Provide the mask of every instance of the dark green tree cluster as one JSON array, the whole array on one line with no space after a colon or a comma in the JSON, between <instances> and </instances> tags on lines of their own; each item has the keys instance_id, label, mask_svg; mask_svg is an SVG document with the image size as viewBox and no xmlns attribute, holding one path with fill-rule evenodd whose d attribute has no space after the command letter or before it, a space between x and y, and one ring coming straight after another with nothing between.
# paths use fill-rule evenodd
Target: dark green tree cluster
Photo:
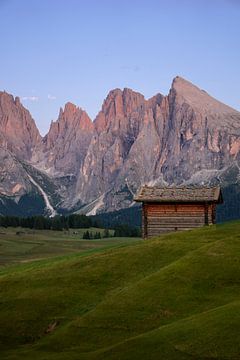
<instances>
[{"instance_id":1,"label":"dark green tree cluster","mask_svg":"<svg viewBox=\"0 0 240 360\"><path fill-rule=\"evenodd\" d=\"M68 221L68 224L69 228L88 228L94 226L94 227L98 227L96 223L89 217L85 215L72 214L67 217Z\"/></svg>"},{"instance_id":2,"label":"dark green tree cluster","mask_svg":"<svg viewBox=\"0 0 240 360\"><path fill-rule=\"evenodd\" d=\"M142 211L141 206L134 206L129 208L123 209L117 211L105 213L101 213L93 216L91 216L92 220L96 221L100 224L102 228L110 228L114 229L116 225L121 224L126 224L131 227L141 227Z\"/></svg>"},{"instance_id":3,"label":"dark green tree cluster","mask_svg":"<svg viewBox=\"0 0 240 360\"><path fill-rule=\"evenodd\" d=\"M67 229L72 228L88 228L94 225L92 219L84 215L80 215L74 214L75 215L63 216L56 216L52 218L49 218L41 216L23 217L24 218L12 216L0 216L0 226L5 227L22 227L26 228L44 230L44 229L59 230Z\"/></svg>"},{"instance_id":4,"label":"dark green tree cluster","mask_svg":"<svg viewBox=\"0 0 240 360\"><path fill-rule=\"evenodd\" d=\"M101 234L100 232L96 232L94 233L90 231L90 233L87 229L87 231L83 233L83 239L101 239Z\"/></svg>"},{"instance_id":5,"label":"dark green tree cluster","mask_svg":"<svg viewBox=\"0 0 240 360\"><path fill-rule=\"evenodd\" d=\"M239 184L232 184L222 189L223 199L223 204L218 205L217 208L217 214L216 218L218 224L225 221L234 220L240 219L240 188Z\"/></svg>"},{"instance_id":6,"label":"dark green tree cluster","mask_svg":"<svg viewBox=\"0 0 240 360\"><path fill-rule=\"evenodd\" d=\"M109 229L104 229L103 236L103 238L109 238L110 236L110 234Z\"/></svg>"},{"instance_id":7,"label":"dark green tree cluster","mask_svg":"<svg viewBox=\"0 0 240 360\"><path fill-rule=\"evenodd\" d=\"M122 224L120 225L116 225L115 227L114 236L117 237L140 237L141 235L141 231L139 227L132 227L126 224Z\"/></svg>"},{"instance_id":8,"label":"dark green tree cluster","mask_svg":"<svg viewBox=\"0 0 240 360\"><path fill-rule=\"evenodd\" d=\"M109 229L104 229L103 234L102 232L102 236L100 232L96 232L94 233L90 231L87 231L83 233L83 239L96 239L107 238L111 237L111 235Z\"/></svg>"},{"instance_id":9,"label":"dark green tree cluster","mask_svg":"<svg viewBox=\"0 0 240 360\"><path fill-rule=\"evenodd\" d=\"M0 216L0 226L5 227L14 227L23 226L19 224L19 220L20 218L13 216Z\"/></svg>"}]
</instances>

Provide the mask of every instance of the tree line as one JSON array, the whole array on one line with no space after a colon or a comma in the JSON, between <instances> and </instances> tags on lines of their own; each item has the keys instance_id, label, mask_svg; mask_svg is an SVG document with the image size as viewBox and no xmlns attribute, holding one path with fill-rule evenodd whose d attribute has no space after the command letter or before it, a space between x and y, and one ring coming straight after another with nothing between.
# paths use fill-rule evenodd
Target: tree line
<instances>
[{"instance_id":1,"label":"tree line","mask_svg":"<svg viewBox=\"0 0 240 360\"><path fill-rule=\"evenodd\" d=\"M51 218L42 216L21 217L13 216L0 216L0 227L18 227L34 229L39 230L56 230L60 231L64 230L73 229L83 228L88 229L93 227L96 228L105 228L97 219L94 219L85 215L73 214L66 216L56 216ZM137 237L141 236L141 232L139 227L132 227L126 224L116 224L110 229L114 230L114 236L119 237ZM94 233L87 231L84 233L83 238L88 239L93 239L106 238L111 236L108 228L106 228L102 234L98 231Z\"/></svg>"},{"instance_id":2,"label":"tree line","mask_svg":"<svg viewBox=\"0 0 240 360\"><path fill-rule=\"evenodd\" d=\"M67 230L71 228L75 229L80 228L99 227L97 223L90 218L85 215L72 214L68 216L56 216L51 218L42 216L21 217L11 216L0 216L0 226L5 227L20 227L33 229L44 230Z\"/></svg>"}]
</instances>

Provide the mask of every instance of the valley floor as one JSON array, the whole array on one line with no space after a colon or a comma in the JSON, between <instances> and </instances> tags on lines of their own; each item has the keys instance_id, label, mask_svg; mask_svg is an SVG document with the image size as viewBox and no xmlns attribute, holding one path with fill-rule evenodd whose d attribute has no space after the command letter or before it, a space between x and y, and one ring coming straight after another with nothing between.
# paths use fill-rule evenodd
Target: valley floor
<instances>
[{"instance_id":1,"label":"valley floor","mask_svg":"<svg viewBox=\"0 0 240 360\"><path fill-rule=\"evenodd\" d=\"M69 360L74 359L98 360L105 359L127 360L141 359L145 360L170 359L182 360L193 359L240 359L240 222L234 222L186 232L170 234L150 240L135 242L126 246L114 247L87 254L77 253L59 258L38 261L7 267L0 272L0 323L1 359Z\"/></svg>"}]
</instances>

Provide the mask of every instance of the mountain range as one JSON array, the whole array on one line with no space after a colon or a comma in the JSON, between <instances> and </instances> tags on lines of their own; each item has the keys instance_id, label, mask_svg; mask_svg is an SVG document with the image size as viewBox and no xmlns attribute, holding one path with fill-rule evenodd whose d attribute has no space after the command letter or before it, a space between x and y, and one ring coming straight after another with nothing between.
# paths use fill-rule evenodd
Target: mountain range
<instances>
[{"instance_id":1,"label":"mountain range","mask_svg":"<svg viewBox=\"0 0 240 360\"><path fill-rule=\"evenodd\" d=\"M235 187L235 191L240 192L240 112L218 101L188 81L178 76L173 80L168 96L158 93L147 101L143 95L130 89L115 89L110 92L93 122L84 110L69 102L61 109L57 120L51 123L49 131L45 137L41 136L29 111L21 104L20 99L5 92L0 93L0 214L19 215L47 214L53 216L57 214L75 212L93 215L97 213L113 211L134 206L133 196L142 184L170 186L174 184L191 185L202 185L220 183L223 188Z\"/></svg>"}]
</instances>

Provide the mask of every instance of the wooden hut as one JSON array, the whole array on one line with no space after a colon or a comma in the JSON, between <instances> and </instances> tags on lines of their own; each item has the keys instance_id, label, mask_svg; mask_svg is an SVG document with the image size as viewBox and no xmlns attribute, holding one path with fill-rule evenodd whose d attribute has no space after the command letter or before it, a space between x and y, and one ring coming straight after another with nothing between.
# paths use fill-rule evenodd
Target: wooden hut
<instances>
[{"instance_id":1,"label":"wooden hut","mask_svg":"<svg viewBox=\"0 0 240 360\"><path fill-rule=\"evenodd\" d=\"M223 202L220 186L212 187L155 187L143 186L133 200L138 202L142 202L142 230L143 238L146 238L173 231L192 229L206 225L210 225L215 223L216 205Z\"/></svg>"}]
</instances>

